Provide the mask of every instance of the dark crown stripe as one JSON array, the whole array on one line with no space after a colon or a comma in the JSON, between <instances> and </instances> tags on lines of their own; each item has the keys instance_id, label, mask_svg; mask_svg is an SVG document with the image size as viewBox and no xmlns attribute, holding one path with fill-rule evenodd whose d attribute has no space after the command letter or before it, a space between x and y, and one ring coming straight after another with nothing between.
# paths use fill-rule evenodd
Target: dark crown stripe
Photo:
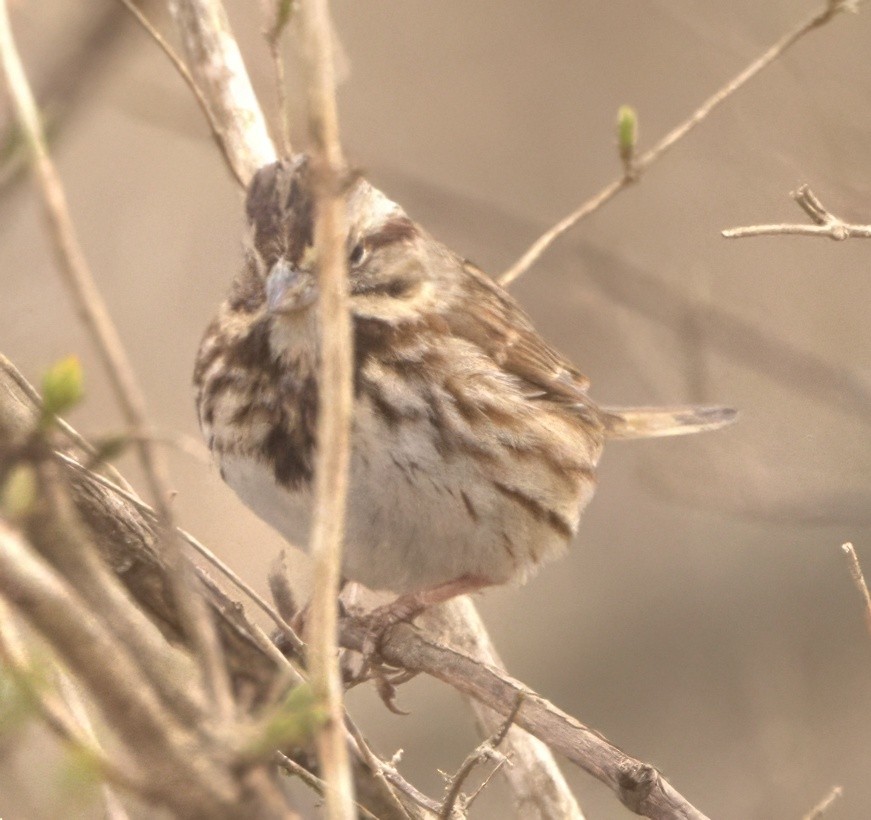
<instances>
[{"instance_id":1,"label":"dark crown stripe","mask_svg":"<svg viewBox=\"0 0 871 820\"><path fill-rule=\"evenodd\" d=\"M389 218L378 230L366 237L366 246L371 251L396 243L412 239L418 235L418 230L412 220L404 215L398 215Z\"/></svg>"}]
</instances>

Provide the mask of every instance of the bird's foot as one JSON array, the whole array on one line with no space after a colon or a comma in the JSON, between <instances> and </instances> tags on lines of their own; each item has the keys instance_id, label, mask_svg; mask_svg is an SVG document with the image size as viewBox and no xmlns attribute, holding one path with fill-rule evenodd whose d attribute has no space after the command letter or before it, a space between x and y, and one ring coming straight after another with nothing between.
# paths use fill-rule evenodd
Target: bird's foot
<instances>
[{"instance_id":1,"label":"bird's foot","mask_svg":"<svg viewBox=\"0 0 871 820\"><path fill-rule=\"evenodd\" d=\"M429 607L446 601L457 596L479 590L491 583L475 576L464 576L449 582L400 596L392 602L376 608L357 619L366 629L361 648L363 663L360 676L373 678L382 700L390 711L399 714L406 714L395 705L396 686L409 680L417 673L410 670L401 670L398 674L385 662L381 652L383 642L392 628L398 624L411 621Z\"/></svg>"}]
</instances>

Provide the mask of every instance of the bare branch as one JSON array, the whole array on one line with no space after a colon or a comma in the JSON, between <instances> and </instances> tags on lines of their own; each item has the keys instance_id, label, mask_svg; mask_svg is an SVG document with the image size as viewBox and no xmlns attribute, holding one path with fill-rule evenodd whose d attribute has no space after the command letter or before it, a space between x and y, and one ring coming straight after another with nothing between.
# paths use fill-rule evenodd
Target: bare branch
<instances>
[{"instance_id":1,"label":"bare branch","mask_svg":"<svg viewBox=\"0 0 871 820\"><path fill-rule=\"evenodd\" d=\"M57 669L57 677L62 697L72 717L76 724L95 749L101 750L100 744L81 694L70 677L61 669ZM100 788L106 820L129 820L129 816L112 786L107 782L102 782Z\"/></svg>"},{"instance_id":2,"label":"bare branch","mask_svg":"<svg viewBox=\"0 0 871 820\"><path fill-rule=\"evenodd\" d=\"M768 235L824 236L839 241L851 238L871 238L871 225L859 225L846 222L826 210L820 201L810 189L808 185L803 185L790 195L815 224L767 224L733 228L722 231L722 235L727 238L739 238Z\"/></svg>"},{"instance_id":3,"label":"bare branch","mask_svg":"<svg viewBox=\"0 0 871 820\"><path fill-rule=\"evenodd\" d=\"M501 285L507 286L532 267L556 239L583 219L598 209L631 183L637 180L644 171L711 114L717 107L810 32L826 24L840 11L856 11L861 0L826 0L824 7L775 43L735 77L712 95L687 119L667 134L652 148L640 156L632 166L632 173L627 173L615 180L542 235L524 253L498 280Z\"/></svg>"},{"instance_id":4,"label":"bare branch","mask_svg":"<svg viewBox=\"0 0 871 820\"><path fill-rule=\"evenodd\" d=\"M395 791L399 790L405 794L412 802L429 812L435 814L438 808L438 803L422 793L400 775L393 762L388 763L376 755L369 746L360 730L350 717L346 714L346 724L350 742L356 746L360 757L370 768L378 781L383 782L387 798L405 820L416 818L417 814L412 815L407 806L403 804Z\"/></svg>"},{"instance_id":5,"label":"bare branch","mask_svg":"<svg viewBox=\"0 0 871 820\"><path fill-rule=\"evenodd\" d=\"M803 820L819 820L826 812L843 794L843 789L839 786L834 786L830 791L819 803L815 805L811 811L804 815Z\"/></svg>"},{"instance_id":6,"label":"bare branch","mask_svg":"<svg viewBox=\"0 0 871 820\"><path fill-rule=\"evenodd\" d=\"M273 19L264 34L268 46L273 67L278 125L278 140L282 156L288 157L292 156L292 146L290 141L285 63L282 50L284 42L284 36L294 11L294 0L267 0L266 7L273 6Z\"/></svg>"},{"instance_id":7,"label":"bare branch","mask_svg":"<svg viewBox=\"0 0 871 820\"><path fill-rule=\"evenodd\" d=\"M446 794L439 815L442 820L449 820L453 814L455 806L459 805L460 809L464 814L469 802L461 796L461 789L466 780L475 768L488 760L496 760L497 768L503 766L508 759L505 755L497 751L499 746L503 741L512 725L522 702L522 694L517 700L512 710L504 721L502 726L489 738L484 741L469 754L455 773L449 780Z\"/></svg>"},{"instance_id":8,"label":"bare branch","mask_svg":"<svg viewBox=\"0 0 871 820\"><path fill-rule=\"evenodd\" d=\"M219 0L170 0L169 6L181 34L189 68L196 82L208 101L208 106L216 122L222 144L235 170L235 175L246 185L257 169L275 160L275 149L270 139L264 118L249 79L225 12Z\"/></svg>"},{"instance_id":9,"label":"bare branch","mask_svg":"<svg viewBox=\"0 0 871 820\"><path fill-rule=\"evenodd\" d=\"M258 608L271 619L294 649L300 652L304 644L286 621L263 597L210 549L182 528L176 528L177 534L207 561L217 569L240 590L247 595ZM78 473L86 480L97 484L109 490L132 505L152 523L157 524L157 514L152 508L132 493L105 477L91 470L67 454L59 452L56 454L59 460ZM0 357L0 369L6 360Z\"/></svg>"},{"instance_id":10,"label":"bare branch","mask_svg":"<svg viewBox=\"0 0 871 820\"><path fill-rule=\"evenodd\" d=\"M107 606L119 597L111 589L107 602L98 596L90 610L81 591L69 592L68 587L79 585L87 592L94 580L81 581L82 572L73 565L72 572L61 571L60 587L66 589L70 607L79 606L83 611L66 611L50 597L52 590L36 589L27 600L46 609L36 627L57 645L60 657L76 651L77 664L67 660L103 712L108 708L117 719L107 721L121 740L128 742L128 751L142 773L146 798L173 806L180 817L288 817L287 806L267 776L263 761L238 758L234 739L245 724L227 726L210 714L181 715L184 698L168 692L165 685L154 685L142 666L151 662L151 655L135 641L118 638L117 607ZM178 645L186 642L171 594L168 565L155 548L155 533L134 505L99 482L88 480L80 469L64 471L63 479L95 545L142 608L173 643L170 654L180 652ZM252 709L270 701L274 687L292 678L285 659L276 660L275 648L254 631L238 604L218 595L208 578L205 590L213 604L238 690ZM41 412L33 389L22 389L23 377L0 357L0 447L5 453L26 452L20 448L31 436ZM142 741L140 710L114 709L118 702L107 702L102 689L94 690L93 681L114 690L115 678L126 670L136 671L123 677L133 692L160 706L157 715L170 730L166 737L157 735L153 744ZM73 556L90 554L90 544L69 542L79 530L66 521L58 532L44 531L45 539L56 543L40 545L46 555L64 549ZM182 658L176 670L168 670L167 681L181 680L191 687L190 658ZM35 515L48 514L42 503L23 515L29 527ZM70 634L63 629L97 630L103 644L77 632ZM187 764L195 768L203 777L188 781ZM15 581L11 584L16 595L27 589ZM52 465L46 457L38 457L37 465ZM178 747L161 749L166 738ZM187 762L176 766L176 754ZM44 618L57 618L62 628ZM80 672L81 664L88 665L87 674Z\"/></svg>"},{"instance_id":11,"label":"bare branch","mask_svg":"<svg viewBox=\"0 0 871 820\"><path fill-rule=\"evenodd\" d=\"M177 805L199 806L203 810L223 817L225 806L237 796L225 772L191 755L189 750L197 747L191 731L172 721L163 709L150 686L145 685L127 648L113 637L64 580L47 564L35 555L12 528L0 520L0 592L37 629L88 688L106 721L121 737L135 738L138 754L149 770L148 782L162 801Z\"/></svg>"},{"instance_id":12,"label":"bare branch","mask_svg":"<svg viewBox=\"0 0 871 820\"><path fill-rule=\"evenodd\" d=\"M106 781L120 785L127 789L140 790L141 779L134 771L127 760L122 764L105 756L88 724L79 718L52 692L37 684L39 676L35 670L11 611L4 599L0 598L0 657L6 670L13 678L16 684L26 695L46 724L60 739L81 751ZM58 670L60 681L68 680L63 672ZM0 533L0 545L3 537Z\"/></svg>"},{"instance_id":13,"label":"bare branch","mask_svg":"<svg viewBox=\"0 0 871 820\"><path fill-rule=\"evenodd\" d=\"M147 430L144 396L138 384L118 333L87 264L71 220L62 184L48 152L36 105L12 36L5 0L0 0L0 58L6 83L26 142L32 154L59 270L71 293L82 320L96 346L127 422L136 431ZM185 626L197 646L204 682L220 714L228 717L232 711L232 699L215 631L201 597L191 591L180 556L180 547L173 533L165 464L148 439L137 441L138 454L157 510L162 532L166 533L165 546L170 562L178 569L173 575L176 596Z\"/></svg>"},{"instance_id":14,"label":"bare branch","mask_svg":"<svg viewBox=\"0 0 871 820\"><path fill-rule=\"evenodd\" d=\"M151 22L137 5L130 0L119 0L125 7L137 22L162 50L190 90L206 119L216 145L224 158L230 171L236 178L240 185L244 186L245 182L236 167L223 139L219 124L213 114L205 97L185 64L169 43Z\"/></svg>"},{"instance_id":15,"label":"bare branch","mask_svg":"<svg viewBox=\"0 0 871 820\"><path fill-rule=\"evenodd\" d=\"M512 792L513 803L524 820L547 820L558 817L568 820L584 820L582 812L550 750L544 743L524 730L515 726L510 728L503 744L504 750L513 765L500 769ZM472 600L466 595L425 612L421 620L428 633L440 642L455 647L474 660L503 672L505 667L490 639L483 622ZM486 738L496 732L504 723L504 716L495 712L485 703L472 698L468 701L475 714L480 737Z\"/></svg>"},{"instance_id":16,"label":"bare branch","mask_svg":"<svg viewBox=\"0 0 871 820\"><path fill-rule=\"evenodd\" d=\"M387 664L400 668L424 672L450 685L459 691L484 703L501 715L508 716L521 695L523 700L514 722L611 788L623 804L634 812L656 820L679 817L689 820L705 820L705 815L693 806L651 765L630 757L602 737L522 684L495 669L479 664L452 648L441 645L407 624L400 624L387 631L380 645L380 654ZM348 617L341 622L341 645L358 651L362 650L367 628L365 623Z\"/></svg>"},{"instance_id":17,"label":"bare branch","mask_svg":"<svg viewBox=\"0 0 871 820\"><path fill-rule=\"evenodd\" d=\"M313 595L306 637L308 641L308 667L314 691L325 700L330 719L318 734L318 752L325 779L329 786L326 793L327 813L331 820L353 819L353 787L343 723L343 690L337 644L337 612L350 454L350 434L353 405L353 376L351 323L348 304L346 251L347 229L343 188L346 169L339 138L332 37L327 0L301 0L297 12L300 28L315 190L315 221L314 238L318 261L320 336L320 364L314 504L310 549L313 560Z\"/></svg>"},{"instance_id":18,"label":"bare branch","mask_svg":"<svg viewBox=\"0 0 871 820\"><path fill-rule=\"evenodd\" d=\"M848 542L842 545L842 549L846 555L848 559L851 576L858 591L864 602L866 624L871 635L871 596L867 585L853 544Z\"/></svg>"},{"instance_id":19,"label":"bare branch","mask_svg":"<svg viewBox=\"0 0 871 820\"><path fill-rule=\"evenodd\" d=\"M328 787L326 782L310 772L291 758L280 752L276 752L275 759L277 765L284 769L290 774L298 777L317 793L325 797ZM370 820L380 820L375 815L359 803L355 803L355 807L361 816Z\"/></svg>"},{"instance_id":20,"label":"bare branch","mask_svg":"<svg viewBox=\"0 0 871 820\"><path fill-rule=\"evenodd\" d=\"M74 465L66 475L77 511L85 523L101 556L120 579L143 610L174 643L187 643L170 590L168 579L169 571L163 556L158 552L154 526L157 516L141 500L112 485L105 477L85 470L76 460L65 454L57 454L64 466ZM0 446L14 448L25 441L32 432L41 413L38 395L8 360L0 355ZM254 687L260 692L266 691L274 679L275 667L255 646L255 640L236 617L236 612L215 607L214 612L220 619L224 641L230 652L234 679L248 688Z\"/></svg>"}]
</instances>

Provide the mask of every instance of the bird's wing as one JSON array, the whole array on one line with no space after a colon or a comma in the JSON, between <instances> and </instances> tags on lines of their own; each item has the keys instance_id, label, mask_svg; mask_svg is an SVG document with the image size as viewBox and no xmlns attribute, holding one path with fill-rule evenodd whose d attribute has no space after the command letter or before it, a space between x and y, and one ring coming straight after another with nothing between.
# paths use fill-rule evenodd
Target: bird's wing
<instances>
[{"instance_id":1,"label":"bird's wing","mask_svg":"<svg viewBox=\"0 0 871 820\"><path fill-rule=\"evenodd\" d=\"M590 381L542 338L536 330L527 314L507 292L470 262L463 262L465 297L470 301L468 309L447 311L444 317L452 333L473 343L483 350L499 367L529 383L534 389L531 393L559 401L586 404L590 401L586 393Z\"/></svg>"}]
</instances>

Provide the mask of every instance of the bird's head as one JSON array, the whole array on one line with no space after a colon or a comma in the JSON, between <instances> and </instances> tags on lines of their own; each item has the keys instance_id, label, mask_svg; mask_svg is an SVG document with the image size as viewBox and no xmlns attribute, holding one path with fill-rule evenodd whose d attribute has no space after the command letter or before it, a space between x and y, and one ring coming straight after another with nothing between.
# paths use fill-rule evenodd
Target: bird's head
<instances>
[{"instance_id":1,"label":"bird's head","mask_svg":"<svg viewBox=\"0 0 871 820\"><path fill-rule=\"evenodd\" d=\"M255 175L249 187L246 210L252 233L252 258L268 313L277 316L292 316L308 310L316 303L318 294L318 257L314 237L315 197L311 161L303 156L290 160L262 167ZM433 241L426 237L402 209L361 177L357 177L348 186L345 195L348 232L346 254L352 307L355 316L390 322L394 317L396 321L419 307L417 303L427 288L426 265L421 263L420 249Z\"/></svg>"}]
</instances>

